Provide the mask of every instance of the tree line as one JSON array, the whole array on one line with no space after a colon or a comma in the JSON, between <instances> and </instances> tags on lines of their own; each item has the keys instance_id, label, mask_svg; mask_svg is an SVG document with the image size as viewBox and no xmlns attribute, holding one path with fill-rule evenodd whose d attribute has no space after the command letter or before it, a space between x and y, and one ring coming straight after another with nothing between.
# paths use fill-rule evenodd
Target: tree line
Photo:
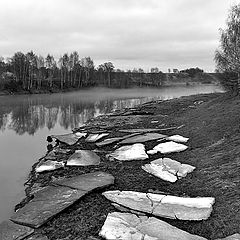
<instances>
[{"instance_id":1,"label":"tree line","mask_svg":"<svg viewBox=\"0 0 240 240\"><path fill-rule=\"evenodd\" d=\"M140 86L145 82L159 86L163 76L162 72L157 68L152 68L151 73L158 76L156 81L156 76L152 77L146 77L142 68L125 71L115 68L112 62L106 62L95 67L93 59L90 57L85 57L81 58L78 52L74 50L71 54L65 53L59 59L55 59L53 55L49 54L45 57L38 55L32 51L25 54L21 52L16 52L12 57L5 59L0 56L0 89L6 89L15 92L19 90L23 90L28 91L46 89L51 91L53 89L80 88L96 86L119 87L127 87L132 84L136 84Z\"/></svg>"},{"instance_id":2,"label":"tree line","mask_svg":"<svg viewBox=\"0 0 240 240\"><path fill-rule=\"evenodd\" d=\"M36 54L32 51L25 54L21 52L17 52L11 57L5 60L1 56L0 61L0 69L1 83L2 87L10 85L21 88L25 90L48 88L50 89L55 87L62 89L71 87L75 87L79 88L84 87L91 86L95 84L93 76L95 69L93 60L89 57L80 58L78 53L75 51L69 54L65 53L57 60L55 59L53 55L49 54L45 57ZM97 71L105 71L109 73L114 69L113 63L108 62L103 64L98 67Z\"/></svg>"}]
</instances>

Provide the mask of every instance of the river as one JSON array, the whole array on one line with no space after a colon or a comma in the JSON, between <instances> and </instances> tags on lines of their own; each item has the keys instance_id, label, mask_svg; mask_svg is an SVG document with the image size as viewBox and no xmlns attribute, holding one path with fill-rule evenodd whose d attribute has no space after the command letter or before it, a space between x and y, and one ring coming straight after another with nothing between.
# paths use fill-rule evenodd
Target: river
<instances>
[{"instance_id":1,"label":"river","mask_svg":"<svg viewBox=\"0 0 240 240\"><path fill-rule=\"evenodd\" d=\"M159 89L153 89L149 88L143 89L108 89L98 88L67 93L34 95L10 96L1 96L0 99L0 222L9 218L13 211L14 207L24 196L24 189L23 185L26 180L31 167L46 151L46 136L53 134L59 134L68 133L72 129L80 126L89 119L116 109L120 109L126 107L132 107L138 104L157 99L167 99L201 93L205 93L218 92L222 91L221 87L214 85L197 85L189 87L171 87Z\"/></svg>"}]
</instances>

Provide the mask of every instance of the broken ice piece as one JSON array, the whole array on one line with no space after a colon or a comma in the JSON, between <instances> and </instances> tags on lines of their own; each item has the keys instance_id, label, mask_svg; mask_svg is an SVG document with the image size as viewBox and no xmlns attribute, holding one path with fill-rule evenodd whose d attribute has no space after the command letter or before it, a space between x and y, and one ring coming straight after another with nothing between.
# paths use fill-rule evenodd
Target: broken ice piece
<instances>
[{"instance_id":1,"label":"broken ice piece","mask_svg":"<svg viewBox=\"0 0 240 240\"><path fill-rule=\"evenodd\" d=\"M168 140L181 143L185 143L190 139L185 137L184 137L180 135L172 135L174 136L170 136L166 139Z\"/></svg>"},{"instance_id":2,"label":"broken ice piece","mask_svg":"<svg viewBox=\"0 0 240 240\"><path fill-rule=\"evenodd\" d=\"M211 197L199 197L195 198L185 197L180 197L168 195L160 194L146 193L130 191L120 191L116 190L114 191L109 191L102 193L106 198L122 206L138 211L151 214L156 216L174 219L185 220L200 220L207 219L210 215L212 211L212 206L216 200Z\"/></svg>"},{"instance_id":3,"label":"broken ice piece","mask_svg":"<svg viewBox=\"0 0 240 240\"><path fill-rule=\"evenodd\" d=\"M80 137L73 133L68 133L70 134L56 135L51 135L51 137L61 142L65 143L69 145L72 145L76 143L82 136Z\"/></svg>"},{"instance_id":4,"label":"broken ice piece","mask_svg":"<svg viewBox=\"0 0 240 240\"><path fill-rule=\"evenodd\" d=\"M100 162L100 158L95 152L88 150L76 150L75 153L72 154L67 161L66 165L69 166L83 166L98 165Z\"/></svg>"},{"instance_id":5,"label":"broken ice piece","mask_svg":"<svg viewBox=\"0 0 240 240\"><path fill-rule=\"evenodd\" d=\"M153 161L149 164L145 164L142 168L144 170L149 173L166 181L173 182L175 182L179 179L186 176L186 175L191 172L196 168L192 166L187 164L180 164L182 163L176 161L169 158L161 158Z\"/></svg>"},{"instance_id":6,"label":"broken ice piece","mask_svg":"<svg viewBox=\"0 0 240 240\"><path fill-rule=\"evenodd\" d=\"M19 240L24 239L28 236L31 235L34 231L35 230L31 228L26 226L16 224L11 221L7 220L0 223L0 239L3 240Z\"/></svg>"},{"instance_id":7,"label":"broken ice piece","mask_svg":"<svg viewBox=\"0 0 240 240\"><path fill-rule=\"evenodd\" d=\"M85 141L88 142L95 142L108 135L110 134L108 133L103 133L99 134L89 134Z\"/></svg>"},{"instance_id":8,"label":"broken ice piece","mask_svg":"<svg viewBox=\"0 0 240 240\"><path fill-rule=\"evenodd\" d=\"M97 146L100 147L104 146L109 145L111 144L119 141L123 139L120 137L116 137L114 138L110 138L106 139L101 142L96 143Z\"/></svg>"},{"instance_id":9,"label":"broken ice piece","mask_svg":"<svg viewBox=\"0 0 240 240\"><path fill-rule=\"evenodd\" d=\"M91 173L85 174L63 179L62 180L54 181L54 185L50 185L46 187L39 191L35 192L34 197L30 202L13 214L10 220L16 223L28 226L35 228L38 228L58 214L73 204L89 192L91 192L95 189L103 188L110 185L114 183L114 177L110 174L102 172L93 172ZM0 239L2 239L1 234L0 235ZM13 239L19 239L17 238L10 238Z\"/></svg>"},{"instance_id":10,"label":"broken ice piece","mask_svg":"<svg viewBox=\"0 0 240 240\"><path fill-rule=\"evenodd\" d=\"M174 240L178 239L185 240L206 240L208 239L195 235L189 233L175 227L159 219L153 217L139 216L134 214L126 213L113 212L109 213L101 230L99 234L102 237L108 240L118 239L127 240L161 240L159 239Z\"/></svg>"},{"instance_id":11,"label":"broken ice piece","mask_svg":"<svg viewBox=\"0 0 240 240\"><path fill-rule=\"evenodd\" d=\"M153 149L152 150L148 150L147 153L148 154L153 155L151 154L155 154L159 151Z\"/></svg>"},{"instance_id":12,"label":"broken ice piece","mask_svg":"<svg viewBox=\"0 0 240 240\"><path fill-rule=\"evenodd\" d=\"M149 132L151 133L146 133L142 135L139 135L128 138L120 142L120 144L126 144L141 143L149 141L157 140L158 139L163 139L167 137L168 136L161 134L157 133L153 133Z\"/></svg>"},{"instance_id":13,"label":"broken ice piece","mask_svg":"<svg viewBox=\"0 0 240 240\"><path fill-rule=\"evenodd\" d=\"M155 128L147 129L143 128L143 129L141 128L139 129L122 129L118 131L123 132L137 133L141 133L154 132L161 131L161 129Z\"/></svg>"},{"instance_id":14,"label":"broken ice piece","mask_svg":"<svg viewBox=\"0 0 240 240\"><path fill-rule=\"evenodd\" d=\"M75 131L75 135L80 138L85 137L87 134L88 133L76 132Z\"/></svg>"},{"instance_id":15,"label":"broken ice piece","mask_svg":"<svg viewBox=\"0 0 240 240\"><path fill-rule=\"evenodd\" d=\"M113 143L118 142L125 139L130 138L141 134L139 133L135 133L127 135L126 135L122 137L120 137L108 138L104 140L101 142L96 143L97 146L99 147L108 145Z\"/></svg>"},{"instance_id":16,"label":"broken ice piece","mask_svg":"<svg viewBox=\"0 0 240 240\"><path fill-rule=\"evenodd\" d=\"M112 153L107 156L109 156L114 158L118 160L124 161L139 160L143 160L148 158L148 156L145 151L145 147L143 144L139 143L135 144L126 146L123 146L117 149Z\"/></svg>"},{"instance_id":17,"label":"broken ice piece","mask_svg":"<svg viewBox=\"0 0 240 240\"><path fill-rule=\"evenodd\" d=\"M60 162L48 160L44 162L36 167L35 171L38 173L46 171L51 171L64 167L64 163L62 162Z\"/></svg>"},{"instance_id":18,"label":"broken ice piece","mask_svg":"<svg viewBox=\"0 0 240 240\"><path fill-rule=\"evenodd\" d=\"M165 154L175 152L180 152L186 150L188 147L185 145L173 142L174 141L170 141L170 142L161 143L154 147L153 149L148 151L147 153L150 154L154 154L158 152L163 153L161 154Z\"/></svg>"}]
</instances>

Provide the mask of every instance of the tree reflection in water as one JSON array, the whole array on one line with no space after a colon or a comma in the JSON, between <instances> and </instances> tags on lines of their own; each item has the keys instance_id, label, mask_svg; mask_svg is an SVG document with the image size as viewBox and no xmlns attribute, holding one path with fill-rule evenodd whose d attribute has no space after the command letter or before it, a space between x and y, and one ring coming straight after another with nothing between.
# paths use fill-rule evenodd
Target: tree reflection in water
<instances>
[{"instance_id":1,"label":"tree reflection in water","mask_svg":"<svg viewBox=\"0 0 240 240\"><path fill-rule=\"evenodd\" d=\"M80 126L89 119L109 112L116 109L120 109L126 107L132 107L136 105L147 101L150 98L116 100L110 99L93 101L88 99L80 99L79 101L61 96L57 97L45 96L23 96L3 97L0 103L0 128L2 132L7 128L15 131L19 135L26 133L32 135L40 129L46 127L50 130L54 128L57 123L64 129L72 129ZM63 93L58 95L64 95Z\"/></svg>"},{"instance_id":2,"label":"tree reflection in water","mask_svg":"<svg viewBox=\"0 0 240 240\"><path fill-rule=\"evenodd\" d=\"M221 87L214 85L196 85L198 86L188 87L184 86L171 88L153 89L148 88L132 89L98 89L82 90L75 92L67 93L17 96L4 96L0 97L0 128L3 132L6 129L12 129L19 135L26 133L33 135L39 130L46 127L49 131L50 130L59 125L62 129L70 130L81 125L89 119L116 109L121 109L127 107L134 107L135 105L156 99L166 99L200 93L208 93L216 91L222 91Z\"/></svg>"}]
</instances>

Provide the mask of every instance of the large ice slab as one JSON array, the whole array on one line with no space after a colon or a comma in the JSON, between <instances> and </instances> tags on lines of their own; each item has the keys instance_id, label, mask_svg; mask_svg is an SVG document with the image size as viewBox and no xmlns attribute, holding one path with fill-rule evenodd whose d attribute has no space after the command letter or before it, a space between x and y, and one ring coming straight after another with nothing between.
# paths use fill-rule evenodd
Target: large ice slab
<instances>
[{"instance_id":1,"label":"large ice slab","mask_svg":"<svg viewBox=\"0 0 240 240\"><path fill-rule=\"evenodd\" d=\"M68 187L72 189L76 189L85 191L89 192L93 190L94 189L96 189L107 186L114 183L114 177L110 174L104 172L98 171L99 172L94 172L86 174L84 174L69 178L67 178L60 180L54 182L55 185L64 186Z\"/></svg>"},{"instance_id":2,"label":"large ice slab","mask_svg":"<svg viewBox=\"0 0 240 240\"><path fill-rule=\"evenodd\" d=\"M120 144L128 144L141 143L145 142L159 139L163 139L167 137L167 136L162 134L156 133L146 133L142 135L139 135L132 137L126 139L120 142Z\"/></svg>"},{"instance_id":3,"label":"large ice slab","mask_svg":"<svg viewBox=\"0 0 240 240\"><path fill-rule=\"evenodd\" d=\"M5 221L1 223L0 224L0 239L3 240L20 240L25 238L34 232L35 231L31 228L24 226L16 224L10 221Z\"/></svg>"},{"instance_id":4,"label":"large ice slab","mask_svg":"<svg viewBox=\"0 0 240 240\"><path fill-rule=\"evenodd\" d=\"M163 153L161 154L166 154L176 152L180 152L186 150L188 147L185 145L178 143L176 143L172 141L169 142L161 143L154 147L153 150L150 150L146 153L150 154L154 154L158 152Z\"/></svg>"},{"instance_id":5,"label":"large ice slab","mask_svg":"<svg viewBox=\"0 0 240 240\"><path fill-rule=\"evenodd\" d=\"M43 189L35 193L33 200L26 205L22 208L17 211L11 218L15 223L37 228L62 211L71 205L80 198L89 192L97 188L108 186L114 182L114 178L112 175L102 172L95 172L74 177L54 182L54 186L50 186Z\"/></svg>"},{"instance_id":6,"label":"large ice slab","mask_svg":"<svg viewBox=\"0 0 240 240\"><path fill-rule=\"evenodd\" d=\"M143 160L148 158L148 156L145 151L145 147L143 144L139 143L138 143L136 144L135 144L127 146L123 146L115 150L113 153L109 154L109 157L113 157L115 159L123 161L139 160Z\"/></svg>"},{"instance_id":7,"label":"large ice slab","mask_svg":"<svg viewBox=\"0 0 240 240\"><path fill-rule=\"evenodd\" d=\"M161 158L153 161L149 164L145 164L142 168L144 170L149 173L166 181L172 182L176 182L179 179L184 177L195 169L196 168L192 166L187 164L181 164L180 162L173 160L169 158Z\"/></svg>"},{"instance_id":8,"label":"large ice slab","mask_svg":"<svg viewBox=\"0 0 240 240\"><path fill-rule=\"evenodd\" d=\"M152 217L149 218L144 216L138 216L133 214L127 213L112 212L108 214L107 218L99 234L102 237L108 240L118 239L121 240L208 240L204 238L196 235L193 235L156 218Z\"/></svg>"},{"instance_id":9,"label":"large ice slab","mask_svg":"<svg viewBox=\"0 0 240 240\"><path fill-rule=\"evenodd\" d=\"M61 142L65 143L69 145L71 145L75 144L78 140L84 136L83 134L75 133L77 134L73 133L68 133L70 134L56 135L51 135L51 137Z\"/></svg>"},{"instance_id":10,"label":"large ice slab","mask_svg":"<svg viewBox=\"0 0 240 240\"><path fill-rule=\"evenodd\" d=\"M123 129L118 131L123 132L136 133L140 133L155 132L160 131L163 129L155 128L148 128L150 129L144 128L143 129L141 128L137 129Z\"/></svg>"},{"instance_id":11,"label":"large ice slab","mask_svg":"<svg viewBox=\"0 0 240 240\"><path fill-rule=\"evenodd\" d=\"M104 140L101 142L96 143L97 146L100 147L109 145L120 141L121 140L123 139L120 137L115 137L113 138L108 138Z\"/></svg>"},{"instance_id":12,"label":"large ice slab","mask_svg":"<svg viewBox=\"0 0 240 240\"><path fill-rule=\"evenodd\" d=\"M140 133L134 133L132 134L131 134L120 137L109 138L105 139L101 142L96 143L97 146L100 147L108 145L114 143L118 142L125 139L130 138L137 135L140 135Z\"/></svg>"},{"instance_id":13,"label":"large ice slab","mask_svg":"<svg viewBox=\"0 0 240 240\"><path fill-rule=\"evenodd\" d=\"M69 166L86 166L95 165L99 165L100 161L100 157L94 152L89 150L76 150L75 153L72 154L67 161L66 165Z\"/></svg>"},{"instance_id":14,"label":"large ice slab","mask_svg":"<svg viewBox=\"0 0 240 240\"><path fill-rule=\"evenodd\" d=\"M157 194L137 192L131 191L115 191L108 191L103 193L104 196L111 201L123 206L134 210L152 214L156 216L184 220L200 220L207 219L210 215L212 211L212 206L216 200L211 197L199 197L195 198L185 197L179 197L168 195Z\"/></svg>"},{"instance_id":15,"label":"large ice slab","mask_svg":"<svg viewBox=\"0 0 240 240\"><path fill-rule=\"evenodd\" d=\"M46 236L39 234L34 234L30 236L23 240L48 240L47 236Z\"/></svg>"}]
</instances>

